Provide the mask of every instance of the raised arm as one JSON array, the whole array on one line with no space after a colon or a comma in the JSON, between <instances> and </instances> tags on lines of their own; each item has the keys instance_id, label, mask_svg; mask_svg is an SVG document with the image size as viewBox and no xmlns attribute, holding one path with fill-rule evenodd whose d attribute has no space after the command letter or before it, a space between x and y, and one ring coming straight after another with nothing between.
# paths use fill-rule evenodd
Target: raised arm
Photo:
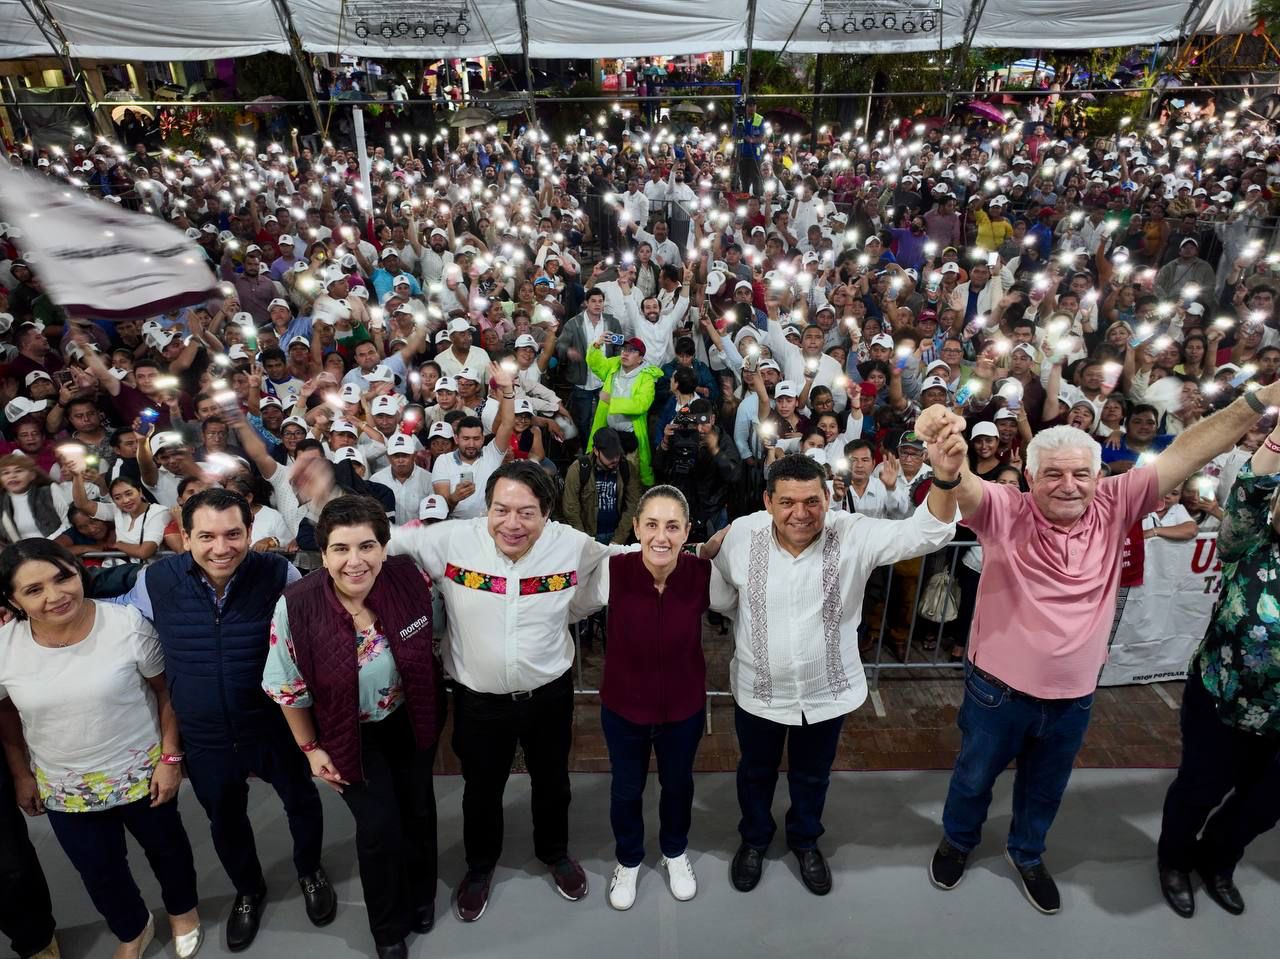
<instances>
[{"instance_id":1,"label":"raised arm","mask_svg":"<svg viewBox=\"0 0 1280 959\"><path fill-rule=\"evenodd\" d=\"M1216 456L1233 448L1246 431L1257 422L1262 413L1252 405L1247 394L1211 416L1202 419L1180 434L1172 444L1157 456L1155 464L1162 494L1171 492ZM1280 380L1254 392L1251 396L1261 409L1280 406Z\"/></svg>"}]
</instances>

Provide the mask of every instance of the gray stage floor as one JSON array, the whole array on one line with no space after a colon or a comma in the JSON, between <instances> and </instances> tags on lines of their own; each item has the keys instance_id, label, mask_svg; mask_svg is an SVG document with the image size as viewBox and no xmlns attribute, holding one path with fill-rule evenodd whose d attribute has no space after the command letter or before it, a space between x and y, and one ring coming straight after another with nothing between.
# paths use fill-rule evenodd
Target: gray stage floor
<instances>
[{"instance_id":1,"label":"gray stage floor","mask_svg":"<svg viewBox=\"0 0 1280 959\"><path fill-rule=\"evenodd\" d=\"M737 893L728 883L728 862L737 843L734 780L729 774L701 774L691 842L700 893L688 904L673 901L657 868L656 838L641 878L637 903L627 914L609 909L605 894L613 859L607 812L609 778L601 773L574 775L573 845L590 877L590 896L577 904L561 900L530 848L527 777L514 776L508 788L506 849L487 914L476 925L462 925L451 913L449 894L461 873L460 777L437 778L441 884L437 899L437 928L411 941L411 956L489 957L579 955L612 958L918 955L968 957L1033 954L1039 959L1088 956L1165 957L1274 955L1280 934L1280 842L1274 833L1257 842L1237 875L1249 908L1242 918L1229 917L1201 893L1195 918L1181 921L1166 908L1154 879L1154 844L1168 771L1079 770L1074 776L1045 857L1061 886L1065 909L1056 917L1041 916L1021 897L1003 857L1002 837L1008 827L1010 777L1001 778L987 835L959 889L943 894L928 883L925 866L936 841L947 776L939 772L846 772L834 775L822 845L835 870L833 893L815 898L801 886L793 860L775 840L760 886L750 894ZM326 864L340 896L339 917L323 931L308 925L292 872L286 824L273 793L255 781L252 796L259 846L272 892L259 938L247 956L331 959L372 954L355 867L351 820L339 797L323 789L327 817ZM46 824L37 819L32 829L54 896L64 957L109 957L112 943ZM203 813L185 788L181 806L196 852L208 938L201 956L226 956L220 922L231 901L230 887L212 852ZM136 847L131 861L167 945L152 945L148 956L172 955L155 885ZM656 837L656 785L651 776L649 822ZM780 820L785 808L781 786L775 810Z\"/></svg>"}]
</instances>

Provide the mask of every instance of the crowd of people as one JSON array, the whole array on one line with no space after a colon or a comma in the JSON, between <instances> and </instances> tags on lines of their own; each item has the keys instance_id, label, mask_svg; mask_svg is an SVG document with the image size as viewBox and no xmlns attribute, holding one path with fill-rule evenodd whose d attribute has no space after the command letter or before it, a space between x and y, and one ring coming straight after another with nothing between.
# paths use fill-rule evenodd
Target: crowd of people
<instances>
[{"instance_id":1,"label":"crowd of people","mask_svg":"<svg viewBox=\"0 0 1280 959\"><path fill-rule=\"evenodd\" d=\"M404 139L370 152L243 142L157 156L100 142L15 156L14 162L174 225L208 261L209 297L161 315L109 322L65 312L42 287L44 264L16 224L0 224L4 444L0 468L0 597L14 620L0 632L0 732L8 761L0 827L17 886L0 900L0 925L21 957L58 955L48 892L16 808L45 814L127 959L151 943L155 925L123 857L126 830L147 850L181 958L203 942L191 849L173 799L185 772L237 894L224 931L232 952L254 942L267 889L246 813L248 776L269 782L285 805L306 915L318 926L334 918L315 778L339 790L356 823L356 849L377 956L395 957L435 923L436 813L430 774L449 702L462 774L466 873L452 893L458 919L479 920L502 852L503 790L519 745L533 781L534 848L564 899L585 898L588 876L569 852L569 763L573 723L571 624L609 610L601 715L613 769L610 818L618 845L608 902L630 908L645 853L641 796L652 750L661 782L660 862L677 900L696 894L688 832L706 689L701 624L709 612L731 618L741 837L730 879L744 893L757 885L776 826L770 808L785 745L792 806L785 838L812 893L831 891L831 873L817 841L843 717L863 703L871 606L882 606L894 645L909 643L916 591L882 589L884 568L917 583L952 538L967 542L955 611L936 613L965 675L961 746L929 875L939 889L954 889L979 841L997 775L1018 761L1008 858L1031 905L1052 914L1062 903L1041 855L1085 730L1113 619L1123 546L1130 534L1181 541L1220 527L1226 584L1184 697L1184 764L1166 802L1158 875L1172 909L1191 915L1193 872L1224 909L1244 910L1232 873L1248 842L1277 821L1276 604L1264 587L1279 562L1272 494L1280 467L1278 253L1267 253L1280 156L1270 125L1236 111L1125 130L1107 143L1049 139L1043 122L947 129L905 121L870 138L839 137L810 154L774 134L748 101L733 129L675 136L659 128L553 142L532 129Z\"/></svg>"}]
</instances>

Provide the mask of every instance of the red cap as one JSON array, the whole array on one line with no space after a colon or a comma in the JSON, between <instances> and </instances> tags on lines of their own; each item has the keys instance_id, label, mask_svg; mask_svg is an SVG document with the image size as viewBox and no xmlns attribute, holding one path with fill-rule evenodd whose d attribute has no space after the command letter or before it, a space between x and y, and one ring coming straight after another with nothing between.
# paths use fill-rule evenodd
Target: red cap
<instances>
[{"instance_id":1,"label":"red cap","mask_svg":"<svg viewBox=\"0 0 1280 959\"><path fill-rule=\"evenodd\" d=\"M1056 210L1052 207L1045 206L1041 208L1038 214L1039 218L1051 217L1056 215Z\"/></svg>"},{"instance_id":2,"label":"red cap","mask_svg":"<svg viewBox=\"0 0 1280 959\"><path fill-rule=\"evenodd\" d=\"M862 382L859 386L860 394L865 397L875 397L878 393L876 386L872 383L868 382Z\"/></svg>"},{"instance_id":3,"label":"red cap","mask_svg":"<svg viewBox=\"0 0 1280 959\"><path fill-rule=\"evenodd\" d=\"M642 357L646 354L646 347L643 341L637 337L633 337L624 341L621 345L621 349L632 349L639 352Z\"/></svg>"}]
</instances>

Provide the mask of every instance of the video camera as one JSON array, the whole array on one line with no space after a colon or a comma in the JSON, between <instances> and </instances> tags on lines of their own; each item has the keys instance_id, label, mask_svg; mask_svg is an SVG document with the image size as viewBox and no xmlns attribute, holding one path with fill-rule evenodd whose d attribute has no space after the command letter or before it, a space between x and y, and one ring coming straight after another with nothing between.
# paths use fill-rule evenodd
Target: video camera
<instances>
[{"instance_id":1,"label":"video camera","mask_svg":"<svg viewBox=\"0 0 1280 959\"><path fill-rule=\"evenodd\" d=\"M678 410L673 420L673 427L678 430L695 430L700 426L713 422L713 416L709 413L693 413L687 404Z\"/></svg>"}]
</instances>

